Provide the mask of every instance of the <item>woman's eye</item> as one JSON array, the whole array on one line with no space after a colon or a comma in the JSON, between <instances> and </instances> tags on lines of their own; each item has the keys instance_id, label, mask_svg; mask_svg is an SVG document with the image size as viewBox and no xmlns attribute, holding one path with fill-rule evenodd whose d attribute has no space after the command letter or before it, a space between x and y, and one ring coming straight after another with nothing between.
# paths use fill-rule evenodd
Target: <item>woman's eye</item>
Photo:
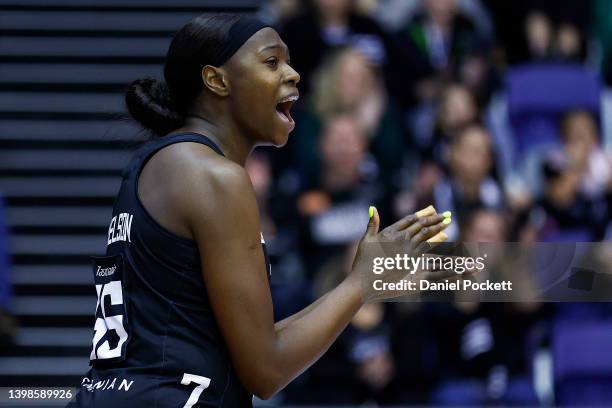
<instances>
[{"instance_id":1,"label":"woman's eye","mask_svg":"<svg viewBox=\"0 0 612 408\"><path fill-rule=\"evenodd\" d=\"M276 58L271 58L267 60L266 59L266 64L271 65L269 66L275 67L278 63L278 59Z\"/></svg>"}]
</instances>

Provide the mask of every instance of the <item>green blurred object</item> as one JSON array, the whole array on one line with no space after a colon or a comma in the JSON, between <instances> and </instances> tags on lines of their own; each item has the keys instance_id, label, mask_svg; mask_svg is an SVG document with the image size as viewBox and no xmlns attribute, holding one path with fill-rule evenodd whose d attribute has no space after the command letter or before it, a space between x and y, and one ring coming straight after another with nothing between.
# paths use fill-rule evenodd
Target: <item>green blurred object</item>
<instances>
[{"instance_id":1,"label":"green blurred object","mask_svg":"<svg viewBox=\"0 0 612 408\"><path fill-rule=\"evenodd\" d=\"M595 35L599 41L602 49L602 55L601 68L604 73L609 70L612 63L612 2L608 0L595 0L593 10L593 28Z\"/></svg>"}]
</instances>

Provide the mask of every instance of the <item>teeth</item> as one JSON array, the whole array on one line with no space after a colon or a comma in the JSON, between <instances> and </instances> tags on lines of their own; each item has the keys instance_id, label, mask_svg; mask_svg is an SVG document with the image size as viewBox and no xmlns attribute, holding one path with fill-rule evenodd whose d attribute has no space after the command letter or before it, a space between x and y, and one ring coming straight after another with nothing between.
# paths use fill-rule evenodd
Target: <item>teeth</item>
<instances>
[{"instance_id":1,"label":"teeth","mask_svg":"<svg viewBox=\"0 0 612 408\"><path fill-rule=\"evenodd\" d=\"M282 99L281 100L279 103L291 102L299 100L297 95L291 95L293 96L289 96Z\"/></svg>"}]
</instances>

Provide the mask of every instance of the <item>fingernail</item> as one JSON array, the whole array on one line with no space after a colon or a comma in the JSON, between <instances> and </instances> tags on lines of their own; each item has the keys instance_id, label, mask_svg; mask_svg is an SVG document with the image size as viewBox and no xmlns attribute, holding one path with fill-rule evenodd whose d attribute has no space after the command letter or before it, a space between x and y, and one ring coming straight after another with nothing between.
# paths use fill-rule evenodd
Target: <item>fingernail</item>
<instances>
[{"instance_id":1,"label":"fingernail","mask_svg":"<svg viewBox=\"0 0 612 408\"><path fill-rule=\"evenodd\" d=\"M446 211L442 214L444 218L450 218L452 214L451 211Z\"/></svg>"},{"instance_id":2,"label":"fingernail","mask_svg":"<svg viewBox=\"0 0 612 408\"><path fill-rule=\"evenodd\" d=\"M451 218L443 218L445 219L441 222L445 225L447 225L451 223Z\"/></svg>"},{"instance_id":3,"label":"fingernail","mask_svg":"<svg viewBox=\"0 0 612 408\"><path fill-rule=\"evenodd\" d=\"M368 211L369 215L369 218L372 218L374 214L374 210L375 208L374 206L370 206Z\"/></svg>"}]
</instances>

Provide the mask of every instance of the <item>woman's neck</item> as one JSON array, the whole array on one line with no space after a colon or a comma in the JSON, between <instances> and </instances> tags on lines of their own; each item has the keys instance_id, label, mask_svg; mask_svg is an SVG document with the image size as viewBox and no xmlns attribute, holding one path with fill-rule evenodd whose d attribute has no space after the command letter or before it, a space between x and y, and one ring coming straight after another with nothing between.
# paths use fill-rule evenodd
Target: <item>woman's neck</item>
<instances>
[{"instance_id":1,"label":"woman's neck","mask_svg":"<svg viewBox=\"0 0 612 408\"><path fill-rule=\"evenodd\" d=\"M243 167L250 153L254 149L254 144L248 137L244 136L237 126L235 126L231 120L224 120L222 116L214 123L203 115L194 115L188 116L183 127L174 132L192 132L204 135L216 143L227 158Z\"/></svg>"}]
</instances>

